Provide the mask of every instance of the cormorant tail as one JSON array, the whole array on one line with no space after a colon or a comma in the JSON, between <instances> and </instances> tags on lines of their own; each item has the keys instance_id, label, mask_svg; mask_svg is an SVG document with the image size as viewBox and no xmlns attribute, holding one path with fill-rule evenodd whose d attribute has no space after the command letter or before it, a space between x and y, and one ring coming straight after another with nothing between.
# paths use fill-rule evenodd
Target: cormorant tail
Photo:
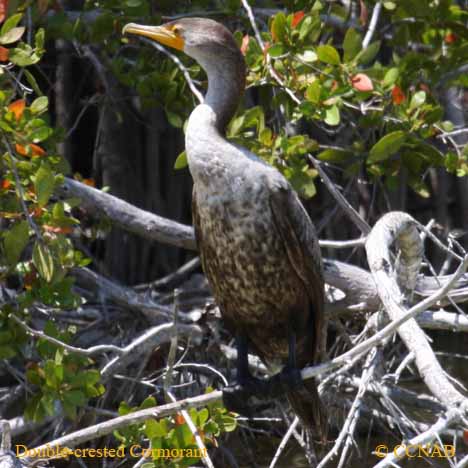
<instances>
[{"instance_id":1,"label":"cormorant tail","mask_svg":"<svg viewBox=\"0 0 468 468\"><path fill-rule=\"evenodd\" d=\"M310 433L312 437L314 446L316 450L320 447L325 448L327 440L328 424L327 412L323 404L320 399L315 379L311 378L304 380L302 388L288 392L287 398L294 412L299 418L302 423Z\"/></svg>"}]
</instances>

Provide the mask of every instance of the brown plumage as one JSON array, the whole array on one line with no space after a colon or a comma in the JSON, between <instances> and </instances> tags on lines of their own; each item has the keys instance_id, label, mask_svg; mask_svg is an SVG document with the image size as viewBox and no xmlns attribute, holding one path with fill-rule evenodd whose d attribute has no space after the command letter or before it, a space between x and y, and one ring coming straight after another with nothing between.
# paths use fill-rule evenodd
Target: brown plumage
<instances>
[{"instance_id":1,"label":"brown plumage","mask_svg":"<svg viewBox=\"0 0 468 468\"><path fill-rule=\"evenodd\" d=\"M147 36L162 43L182 50L196 60L208 74L208 90L204 103L192 111L186 131L186 148L190 170L194 179L193 220L204 271L209 281L227 327L251 347L270 369L277 371L292 362L299 368L318 362L320 351L325 348L324 318L324 287L320 251L314 226L295 193L287 181L279 172L245 149L229 143L224 137L225 127L232 117L244 88L245 74L244 60L231 34L224 26L211 20L199 18L186 18L158 27L127 25L123 31ZM323 440L326 433L326 417L313 379L308 379L303 385L289 389L287 396L293 408L304 424ZM239 368L245 370L246 364L241 362Z\"/></svg>"}]
</instances>

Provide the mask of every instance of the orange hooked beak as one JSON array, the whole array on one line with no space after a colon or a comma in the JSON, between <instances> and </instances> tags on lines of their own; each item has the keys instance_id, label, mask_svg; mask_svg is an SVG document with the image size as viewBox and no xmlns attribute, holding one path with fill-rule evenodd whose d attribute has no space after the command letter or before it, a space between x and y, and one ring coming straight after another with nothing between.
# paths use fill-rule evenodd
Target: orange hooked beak
<instances>
[{"instance_id":1,"label":"orange hooked beak","mask_svg":"<svg viewBox=\"0 0 468 468\"><path fill-rule=\"evenodd\" d=\"M174 30L169 27L164 26L151 26L141 25L133 23L126 24L121 32L124 34L133 34L147 37L155 41L167 46L183 51L184 47L184 41L182 37L177 34Z\"/></svg>"}]
</instances>

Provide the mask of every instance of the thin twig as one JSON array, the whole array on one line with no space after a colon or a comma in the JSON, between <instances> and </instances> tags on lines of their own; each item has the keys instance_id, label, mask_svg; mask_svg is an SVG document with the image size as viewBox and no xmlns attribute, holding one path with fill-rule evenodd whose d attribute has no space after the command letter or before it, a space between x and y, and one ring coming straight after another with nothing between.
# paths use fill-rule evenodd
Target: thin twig
<instances>
[{"instance_id":1,"label":"thin twig","mask_svg":"<svg viewBox=\"0 0 468 468\"><path fill-rule=\"evenodd\" d=\"M176 359L177 355L178 339L177 329L178 315L178 306L179 290L175 289L173 293L174 298L173 309L173 320L171 330L170 346L169 351L167 358L166 372L164 378L164 390L166 395L168 395L172 384L173 378L173 374L174 366Z\"/></svg>"},{"instance_id":2,"label":"thin twig","mask_svg":"<svg viewBox=\"0 0 468 468\"><path fill-rule=\"evenodd\" d=\"M279 460L280 457L285 448L295 429L299 423L299 421L298 417L295 417L292 423L283 437L279 445L269 466L269 468L274 468Z\"/></svg>"},{"instance_id":3,"label":"thin twig","mask_svg":"<svg viewBox=\"0 0 468 468\"><path fill-rule=\"evenodd\" d=\"M187 69L177 56L173 54L167 49L156 42L143 37L139 37L139 41L140 40L150 45L158 50L164 54L172 60L181 71L190 89L199 102L200 103L204 103L204 98L202 94L196 87Z\"/></svg>"},{"instance_id":4,"label":"thin twig","mask_svg":"<svg viewBox=\"0 0 468 468\"><path fill-rule=\"evenodd\" d=\"M197 428L191 418L187 410L183 409L182 408L181 413L183 417L194 437L196 443L202 454L202 460L203 464L209 468L214 468L213 463L208 453L207 449L199 432ZM173 395L169 390L167 394L173 403L177 401Z\"/></svg>"},{"instance_id":5,"label":"thin twig","mask_svg":"<svg viewBox=\"0 0 468 468\"><path fill-rule=\"evenodd\" d=\"M321 165L312 155L308 154L307 156L309 160L318 172L323 182L326 186L332 195L341 207L358 228L364 234L368 234L371 230L369 225L359 214L352 206L336 188L335 186L321 166Z\"/></svg>"},{"instance_id":6,"label":"thin twig","mask_svg":"<svg viewBox=\"0 0 468 468\"><path fill-rule=\"evenodd\" d=\"M380 1L375 4L369 25L369 27L364 38L362 42L362 49L366 49L369 45L375 32L382 6L382 2Z\"/></svg>"},{"instance_id":7,"label":"thin twig","mask_svg":"<svg viewBox=\"0 0 468 468\"><path fill-rule=\"evenodd\" d=\"M43 339L60 347L70 352L86 356L90 356L110 352L120 355L124 354L124 349L114 345L97 345L86 349L72 346L62 341L48 335L41 331L32 328L13 314L8 317L18 324L31 335Z\"/></svg>"}]
</instances>

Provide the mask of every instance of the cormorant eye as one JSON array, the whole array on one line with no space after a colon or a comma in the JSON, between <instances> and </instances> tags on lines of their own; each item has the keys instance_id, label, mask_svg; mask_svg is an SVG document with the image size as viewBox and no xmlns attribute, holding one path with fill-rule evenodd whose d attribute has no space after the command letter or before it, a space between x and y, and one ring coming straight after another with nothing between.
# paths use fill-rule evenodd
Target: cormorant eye
<instances>
[{"instance_id":1,"label":"cormorant eye","mask_svg":"<svg viewBox=\"0 0 468 468\"><path fill-rule=\"evenodd\" d=\"M172 29L171 29L174 34L179 35L182 31L182 27L176 24L176 25L173 26Z\"/></svg>"}]
</instances>

